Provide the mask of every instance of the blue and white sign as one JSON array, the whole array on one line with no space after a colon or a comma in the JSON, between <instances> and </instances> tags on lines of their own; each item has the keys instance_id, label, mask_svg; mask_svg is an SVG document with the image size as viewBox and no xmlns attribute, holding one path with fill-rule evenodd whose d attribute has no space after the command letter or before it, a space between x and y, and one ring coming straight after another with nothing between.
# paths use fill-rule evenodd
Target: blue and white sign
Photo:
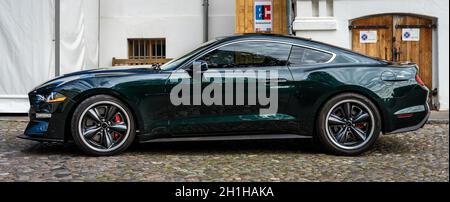
<instances>
[{"instance_id":1,"label":"blue and white sign","mask_svg":"<svg viewBox=\"0 0 450 202\"><path fill-rule=\"evenodd\" d=\"M377 43L377 31L360 31L360 43Z\"/></svg>"},{"instance_id":2,"label":"blue and white sign","mask_svg":"<svg viewBox=\"0 0 450 202\"><path fill-rule=\"evenodd\" d=\"M420 29L416 28L405 28L403 29L402 30L402 40L405 41L420 41Z\"/></svg>"}]
</instances>

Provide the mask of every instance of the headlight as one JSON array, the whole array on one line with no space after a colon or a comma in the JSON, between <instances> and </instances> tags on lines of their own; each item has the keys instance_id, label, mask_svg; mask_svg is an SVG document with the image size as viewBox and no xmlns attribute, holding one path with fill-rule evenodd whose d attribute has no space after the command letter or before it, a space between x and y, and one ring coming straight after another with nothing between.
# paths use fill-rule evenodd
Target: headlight
<instances>
[{"instance_id":1,"label":"headlight","mask_svg":"<svg viewBox=\"0 0 450 202\"><path fill-rule=\"evenodd\" d=\"M67 99L64 95L61 94L56 92L52 92L46 99L46 102L49 103L63 102L64 101Z\"/></svg>"}]
</instances>

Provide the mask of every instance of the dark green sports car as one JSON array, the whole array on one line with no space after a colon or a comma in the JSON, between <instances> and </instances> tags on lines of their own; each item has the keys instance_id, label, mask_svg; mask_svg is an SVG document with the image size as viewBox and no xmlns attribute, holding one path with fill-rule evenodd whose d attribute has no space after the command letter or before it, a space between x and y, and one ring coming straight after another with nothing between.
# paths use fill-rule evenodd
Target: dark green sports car
<instances>
[{"instance_id":1,"label":"dark green sports car","mask_svg":"<svg viewBox=\"0 0 450 202\"><path fill-rule=\"evenodd\" d=\"M223 140L282 139L317 138L329 152L340 155L356 155L368 150L382 133L389 134L416 130L424 126L429 116L430 111L427 103L429 92L418 75L419 68L414 64L395 64L365 56L348 50L305 39L285 36L252 34L235 36L213 40L185 55L162 66L91 70L68 74L47 82L29 93L31 107L29 115L30 121L22 138L46 142L75 142L78 147L89 154L99 156L117 154L127 149L134 141L149 142Z\"/></svg>"}]
</instances>

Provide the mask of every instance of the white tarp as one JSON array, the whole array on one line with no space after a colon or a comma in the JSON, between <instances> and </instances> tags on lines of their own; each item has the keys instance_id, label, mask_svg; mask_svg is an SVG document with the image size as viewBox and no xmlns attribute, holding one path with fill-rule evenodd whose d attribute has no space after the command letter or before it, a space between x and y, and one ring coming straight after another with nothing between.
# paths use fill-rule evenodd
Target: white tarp
<instances>
[{"instance_id":1,"label":"white tarp","mask_svg":"<svg viewBox=\"0 0 450 202\"><path fill-rule=\"evenodd\" d=\"M55 42L54 21L55 5L54 0L0 0L0 113L24 113L28 111L27 93L36 86L54 77L55 73ZM85 69L98 67L98 0L61 0L61 47L60 56L62 74Z\"/></svg>"},{"instance_id":2,"label":"white tarp","mask_svg":"<svg viewBox=\"0 0 450 202\"><path fill-rule=\"evenodd\" d=\"M51 78L54 74L54 12L54 0L1 0L0 3L0 113L22 113L28 111L28 102L26 98L27 93L35 86Z\"/></svg>"},{"instance_id":3,"label":"white tarp","mask_svg":"<svg viewBox=\"0 0 450 202\"><path fill-rule=\"evenodd\" d=\"M86 69L98 68L98 41L99 17L98 19L99 4L99 0L61 0L61 74L63 74Z\"/></svg>"}]
</instances>

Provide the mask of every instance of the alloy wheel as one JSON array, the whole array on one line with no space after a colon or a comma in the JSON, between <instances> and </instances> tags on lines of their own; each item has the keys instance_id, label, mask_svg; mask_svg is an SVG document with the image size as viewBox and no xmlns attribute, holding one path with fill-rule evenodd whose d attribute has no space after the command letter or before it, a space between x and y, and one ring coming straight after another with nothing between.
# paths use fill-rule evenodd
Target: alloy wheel
<instances>
[{"instance_id":1,"label":"alloy wheel","mask_svg":"<svg viewBox=\"0 0 450 202\"><path fill-rule=\"evenodd\" d=\"M113 102L103 101L105 102L98 102L88 107L82 114L78 126L79 135L86 146L98 152L108 152L113 151L121 147L127 140L130 134L130 118L126 111L119 105Z\"/></svg>"},{"instance_id":2,"label":"alloy wheel","mask_svg":"<svg viewBox=\"0 0 450 202\"><path fill-rule=\"evenodd\" d=\"M359 149L368 143L373 135L375 127L375 122L373 114L369 107L357 100L344 100L334 105L327 115L326 124L326 130L328 138L332 141L335 146L343 149L350 150Z\"/></svg>"}]
</instances>

